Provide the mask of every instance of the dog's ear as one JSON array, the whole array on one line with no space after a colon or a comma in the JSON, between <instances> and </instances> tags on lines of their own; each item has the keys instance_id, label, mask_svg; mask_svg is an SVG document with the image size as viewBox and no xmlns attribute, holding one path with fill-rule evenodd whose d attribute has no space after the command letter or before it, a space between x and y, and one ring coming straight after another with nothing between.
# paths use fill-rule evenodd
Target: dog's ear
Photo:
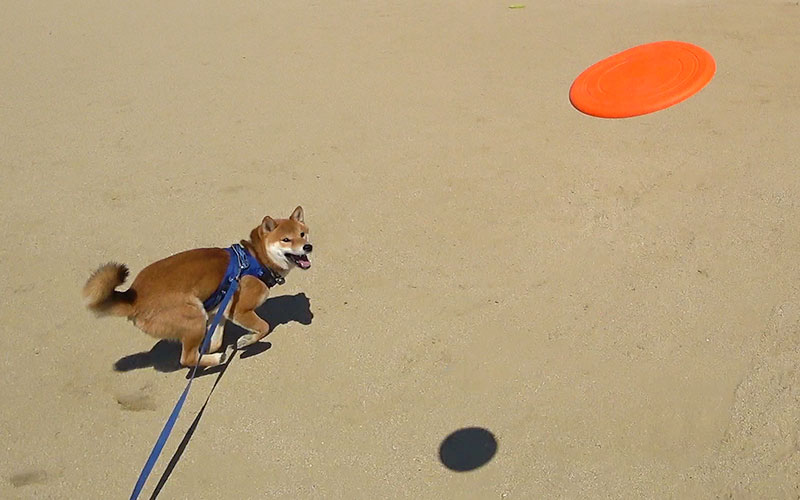
<instances>
[{"instance_id":1,"label":"dog's ear","mask_svg":"<svg viewBox=\"0 0 800 500\"><path fill-rule=\"evenodd\" d=\"M291 220L294 220L300 222L304 222L304 214L303 209L301 206L297 206L295 210L293 212L290 217Z\"/></svg>"},{"instance_id":2,"label":"dog's ear","mask_svg":"<svg viewBox=\"0 0 800 500\"><path fill-rule=\"evenodd\" d=\"M263 220L262 221L262 227L264 232L268 233L274 230L277 226L277 225L276 221L269 216L265 216Z\"/></svg>"}]
</instances>

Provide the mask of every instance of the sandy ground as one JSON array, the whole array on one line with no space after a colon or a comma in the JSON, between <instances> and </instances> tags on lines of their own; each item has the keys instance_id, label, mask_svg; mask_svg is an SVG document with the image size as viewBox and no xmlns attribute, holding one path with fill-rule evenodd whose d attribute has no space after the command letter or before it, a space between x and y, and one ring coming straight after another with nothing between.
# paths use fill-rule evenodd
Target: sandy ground
<instances>
[{"instance_id":1,"label":"sandy ground","mask_svg":"<svg viewBox=\"0 0 800 500\"><path fill-rule=\"evenodd\" d=\"M227 246L247 234L266 214L286 217L296 204L304 205L316 247L311 271L292 273L264 313L279 324L262 347L230 363L169 475L164 471L218 376L199 378L166 450L145 490L147 498L163 476L159 498L796 498L800 495L800 178L799 7L796 1L632 1L528 2L526 9L508 9L509 2L331 2L4 2L0 10L0 294L0 350L5 376L0 413L0 498L126 498L161 426L187 380L173 365L177 352L118 319L96 320L81 306L80 288L93 267L113 258L137 271L153 260L193 246ZM701 45L715 56L719 72L702 93L668 110L635 119L599 120L575 112L566 98L570 83L585 67L630 45L673 38ZM497 436L498 452L488 464L472 472L452 472L438 458L438 446L453 430L481 426Z\"/></svg>"}]
</instances>

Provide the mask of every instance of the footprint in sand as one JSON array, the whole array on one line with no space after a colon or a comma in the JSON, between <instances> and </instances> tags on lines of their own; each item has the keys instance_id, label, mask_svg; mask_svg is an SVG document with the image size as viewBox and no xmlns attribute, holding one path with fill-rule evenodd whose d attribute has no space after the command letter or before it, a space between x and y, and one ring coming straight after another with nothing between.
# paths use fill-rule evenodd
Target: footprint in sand
<instances>
[{"instance_id":1,"label":"footprint in sand","mask_svg":"<svg viewBox=\"0 0 800 500\"><path fill-rule=\"evenodd\" d=\"M150 386L148 384L137 391L115 394L115 400L123 410L139 412L137 411L153 411L157 409L157 405L154 399L149 393Z\"/></svg>"},{"instance_id":2,"label":"footprint in sand","mask_svg":"<svg viewBox=\"0 0 800 500\"><path fill-rule=\"evenodd\" d=\"M46 482L47 478L47 473L43 470L32 470L14 474L9 477L9 481L13 487L18 488L33 484L40 484Z\"/></svg>"}]
</instances>

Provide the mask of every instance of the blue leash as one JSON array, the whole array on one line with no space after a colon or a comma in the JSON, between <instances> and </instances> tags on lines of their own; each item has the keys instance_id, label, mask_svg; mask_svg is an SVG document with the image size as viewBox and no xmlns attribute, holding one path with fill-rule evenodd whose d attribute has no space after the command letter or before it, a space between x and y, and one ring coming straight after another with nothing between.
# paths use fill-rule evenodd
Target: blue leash
<instances>
[{"instance_id":1,"label":"blue leash","mask_svg":"<svg viewBox=\"0 0 800 500\"><path fill-rule=\"evenodd\" d=\"M141 472L129 500L136 500L141 492L176 422L196 374L199 364L199 357L198 362L194 367L186 387L177 402L165 424ZM241 271L246 268L247 262L241 252L236 251L239 262L239 270L235 277L231 278L230 286L218 308L213 321L209 327L199 352L200 357L207 351L212 336L222 318L223 314L235 291L238 287Z\"/></svg>"}]
</instances>

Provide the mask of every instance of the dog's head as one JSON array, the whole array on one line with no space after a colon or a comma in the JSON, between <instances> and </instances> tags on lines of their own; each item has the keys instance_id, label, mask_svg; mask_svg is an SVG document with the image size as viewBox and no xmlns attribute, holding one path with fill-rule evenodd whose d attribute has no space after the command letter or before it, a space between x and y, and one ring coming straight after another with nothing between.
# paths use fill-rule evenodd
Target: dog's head
<instances>
[{"instance_id":1,"label":"dog's head","mask_svg":"<svg viewBox=\"0 0 800 500\"><path fill-rule=\"evenodd\" d=\"M274 219L267 215L258 229L263 243L266 254L273 263L281 269L288 271L295 267L298 267L305 270L310 268L311 264L308 256L312 251L313 247L309 241L309 228L304 222L304 215L302 207L298 206L292 213L288 219Z\"/></svg>"}]
</instances>

